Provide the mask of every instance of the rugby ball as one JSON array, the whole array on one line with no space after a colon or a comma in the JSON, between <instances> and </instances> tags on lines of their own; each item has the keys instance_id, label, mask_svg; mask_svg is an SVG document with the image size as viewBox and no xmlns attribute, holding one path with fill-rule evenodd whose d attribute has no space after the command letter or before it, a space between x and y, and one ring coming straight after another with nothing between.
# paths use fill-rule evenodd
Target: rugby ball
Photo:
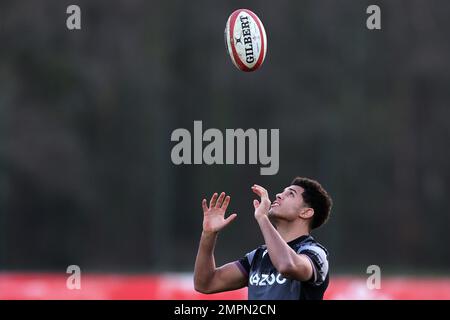
<instances>
[{"instance_id":1,"label":"rugby ball","mask_svg":"<svg viewBox=\"0 0 450 320\"><path fill-rule=\"evenodd\" d=\"M261 66L265 58L267 50L267 36L263 24L256 14L247 9L238 9L231 14L227 20L224 35L227 52L235 66L242 71L249 72L256 70Z\"/></svg>"}]
</instances>

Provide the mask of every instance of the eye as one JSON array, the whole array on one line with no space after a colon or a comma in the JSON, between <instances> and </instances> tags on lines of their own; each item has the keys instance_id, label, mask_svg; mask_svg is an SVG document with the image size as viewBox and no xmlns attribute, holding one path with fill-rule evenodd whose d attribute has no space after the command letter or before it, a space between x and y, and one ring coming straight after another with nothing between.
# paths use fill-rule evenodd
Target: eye
<instances>
[{"instance_id":1,"label":"eye","mask_svg":"<svg viewBox=\"0 0 450 320\"><path fill-rule=\"evenodd\" d=\"M290 196L294 196L294 194L291 190L289 193Z\"/></svg>"}]
</instances>

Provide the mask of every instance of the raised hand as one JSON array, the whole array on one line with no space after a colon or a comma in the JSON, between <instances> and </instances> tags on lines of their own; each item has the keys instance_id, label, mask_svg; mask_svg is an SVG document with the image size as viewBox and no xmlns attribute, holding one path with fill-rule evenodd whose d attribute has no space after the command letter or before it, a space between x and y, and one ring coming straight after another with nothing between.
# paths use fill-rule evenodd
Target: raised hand
<instances>
[{"instance_id":1,"label":"raised hand","mask_svg":"<svg viewBox=\"0 0 450 320\"><path fill-rule=\"evenodd\" d=\"M225 219L225 213L230 201L230 196L225 196L225 192L222 192L219 197L217 193L214 193L211 199L208 208L206 199L203 199L202 204L203 212L204 216L203 221L203 232L212 232L214 233L219 231L225 227L230 223L236 218L237 214L233 213Z\"/></svg>"},{"instance_id":2,"label":"raised hand","mask_svg":"<svg viewBox=\"0 0 450 320\"><path fill-rule=\"evenodd\" d=\"M255 199L253 203L255 210L254 214L256 219L257 218L265 215L267 216L269 212L271 204L271 202L269 198L267 190L261 186L254 184L251 188L254 193L255 193L260 197L261 201L259 201Z\"/></svg>"}]
</instances>

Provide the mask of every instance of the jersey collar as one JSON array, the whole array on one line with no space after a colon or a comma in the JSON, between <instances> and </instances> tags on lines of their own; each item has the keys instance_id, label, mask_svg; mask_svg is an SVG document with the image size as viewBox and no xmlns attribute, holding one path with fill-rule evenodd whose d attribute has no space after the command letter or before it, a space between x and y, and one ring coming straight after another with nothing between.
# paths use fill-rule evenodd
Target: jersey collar
<instances>
[{"instance_id":1,"label":"jersey collar","mask_svg":"<svg viewBox=\"0 0 450 320\"><path fill-rule=\"evenodd\" d=\"M294 245L298 243L300 243L304 241L309 238L313 238L312 237L311 235L303 235L295 239L288 242L287 244L290 246Z\"/></svg>"}]
</instances>

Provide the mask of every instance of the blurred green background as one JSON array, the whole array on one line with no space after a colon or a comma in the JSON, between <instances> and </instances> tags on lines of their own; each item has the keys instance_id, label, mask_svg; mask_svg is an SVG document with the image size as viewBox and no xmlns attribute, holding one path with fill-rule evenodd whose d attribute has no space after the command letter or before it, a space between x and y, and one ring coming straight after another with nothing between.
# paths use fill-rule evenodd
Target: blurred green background
<instances>
[{"instance_id":1,"label":"blurred green background","mask_svg":"<svg viewBox=\"0 0 450 320\"><path fill-rule=\"evenodd\" d=\"M446 273L450 268L450 253L445 244L450 242L450 202L447 197L450 184L450 1L440 0L353 1L349 0L255 1L48 1L0 1L0 270L52 270L64 272L68 265L77 264L85 271L143 272L192 271L201 229L201 199L217 191L225 191L233 196L229 211L239 213L236 221L221 233L216 251L217 264L237 259L264 241L253 217L251 185L257 183L267 187L272 197L298 175L318 179L335 199L330 222L312 234L329 249L332 273L365 274L368 265L379 265L385 273ZM205 165L177 166L171 163L170 152L175 143L169 141L173 129L184 128L193 131L193 120L202 120L204 128L280 129L280 170L276 176L260 176L259 165ZM263 68L250 74L238 71L227 56L222 35L229 13L241 7L252 9L263 21L268 35L268 51ZM82 30L69 32L66 27L66 7L72 3L81 6ZM382 30L371 31L366 28L366 7L374 3L381 7Z\"/></svg>"}]
</instances>

